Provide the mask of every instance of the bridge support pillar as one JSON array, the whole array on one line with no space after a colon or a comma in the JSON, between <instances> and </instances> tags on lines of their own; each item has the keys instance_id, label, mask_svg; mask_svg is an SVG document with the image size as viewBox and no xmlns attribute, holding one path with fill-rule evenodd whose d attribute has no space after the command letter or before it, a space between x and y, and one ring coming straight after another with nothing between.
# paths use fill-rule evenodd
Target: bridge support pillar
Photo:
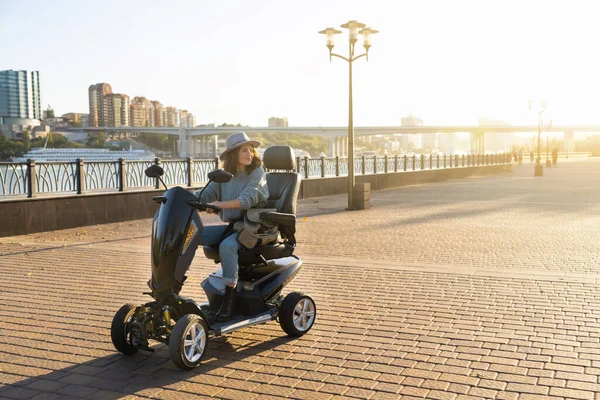
<instances>
[{"instance_id":1,"label":"bridge support pillar","mask_svg":"<svg viewBox=\"0 0 600 400\"><path fill-rule=\"evenodd\" d=\"M338 155L335 152L335 137L330 137L328 143L328 156L330 157L334 157Z\"/></svg>"},{"instance_id":2,"label":"bridge support pillar","mask_svg":"<svg viewBox=\"0 0 600 400\"><path fill-rule=\"evenodd\" d=\"M187 138L185 128L180 128L179 131L179 158L183 158L187 157Z\"/></svg>"},{"instance_id":3,"label":"bridge support pillar","mask_svg":"<svg viewBox=\"0 0 600 400\"><path fill-rule=\"evenodd\" d=\"M345 157L348 157L348 137L344 137L344 153Z\"/></svg>"},{"instance_id":4,"label":"bridge support pillar","mask_svg":"<svg viewBox=\"0 0 600 400\"><path fill-rule=\"evenodd\" d=\"M188 155L190 157L195 157L197 156L196 149L196 144L197 138L195 137L190 137L189 139L190 143L188 143L192 146L188 146L188 149L190 149L190 151Z\"/></svg>"},{"instance_id":5,"label":"bridge support pillar","mask_svg":"<svg viewBox=\"0 0 600 400\"><path fill-rule=\"evenodd\" d=\"M567 152L567 153L575 151L574 150L574 146L575 142L574 137L574 133L572 132L564 132L563 139L564 139L563 146L564 146L563 151Z\"/></svg>"},{"instance_id":6,"label":"bridge support pillar","mask_svg":"<svg viewBox=\"0 0 600 400\"><path fill-rule=\"evenodd\" d=\"M218 135L213 135L212 139L212 155L213 157L217 157L218 155Z\"/></svg>"},{"instance_id":7,"label":"bridge support pillar","mask_svg":"<svg viewBox=\"0 0 600 400\"><path fill-rule=\"evenodd\" d=\"M472 132L471 135L471 145L472 153L475 154L484 154L485 149L484 146L484 133L482 132Z\"/></svg>"},{"instance_id":8,"label":"bridge support pillar","mask_svg":"<svg viewBox=\"0 0 600 400\"><path fill-rule=\"evenodd\" d=\"M341 156L341 137L335 136L337 137L332 137L330 140L330 146L332 146L332 157L339 156Z\"/></svg>"}]
</instances>

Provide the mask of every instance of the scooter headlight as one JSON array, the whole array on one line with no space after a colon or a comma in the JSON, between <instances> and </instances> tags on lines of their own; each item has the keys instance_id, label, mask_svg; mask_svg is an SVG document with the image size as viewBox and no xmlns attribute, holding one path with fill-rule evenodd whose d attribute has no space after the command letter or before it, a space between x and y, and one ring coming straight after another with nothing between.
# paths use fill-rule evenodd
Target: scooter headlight
<instances>
[{"instance_id":1,"label":"scooter headlight","mask_svg":"<svg viewBox=\"0 0 600 400\"><path fill-rule=\"evenodd\" d=\"M181 254L184 255L187 250L192 240L198 231L198 228L194 221L192 220L188 229Z\"/></svg>"}]
</instances>

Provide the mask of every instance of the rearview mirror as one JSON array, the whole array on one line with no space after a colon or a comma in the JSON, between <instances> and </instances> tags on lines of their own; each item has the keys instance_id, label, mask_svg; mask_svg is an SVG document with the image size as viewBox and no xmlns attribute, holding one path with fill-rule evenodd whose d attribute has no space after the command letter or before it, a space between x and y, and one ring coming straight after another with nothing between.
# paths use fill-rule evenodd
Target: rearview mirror
<instances>
[{"instance_id":1,"label":"rearview mirror","mask_svg":"<svg viewBox=\"0 0 600 400\"><path fill-rule=\"evenodd\" d=\"M208 177L210 181L213 181L217 183L225 183L230 181L233 176L232 174L222 169L218 169L208 173Z\"/></svg>"},{"instance_id":2,"label":"rearview mirror","mask_svg":"<svg viewBox=\"0 0 600 400\"><path fill-rule=\"evenodd\" d=\"M156 178L163 175L165 170L161 167L157 165L151 165L150 167L145 170L145 172L146 176L152 178Z\"/></svg>"}]
</instances>

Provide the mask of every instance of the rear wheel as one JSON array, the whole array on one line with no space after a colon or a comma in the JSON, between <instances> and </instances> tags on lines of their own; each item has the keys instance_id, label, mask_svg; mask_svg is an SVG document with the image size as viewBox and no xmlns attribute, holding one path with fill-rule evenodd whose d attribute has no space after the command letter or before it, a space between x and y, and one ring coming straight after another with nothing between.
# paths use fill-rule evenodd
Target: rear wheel
<instances>
[{"instance_id":1,"label":"rear wheel","mask_svg":"<svg viewBox=\"0 0 600 400\"><path fill-rule=\"evenodd\" d=\"M199 365L206 350L208 339L208 328L206 323L202 317L194 314L187 314L180 318L175 325L169 339L169 352L171 359L176 366L185 370L189 370L194 368Z\"/></svg>"},{"instance_id":2,"label":"rear wheel","mask_svg":"<svg viewBox=\"0 0 600 400\"><path fill-rule=\"evenodd\" d=\"M316 306L314 300L308 295L301 292L290 292L283 300L279 309L279 319L281 328L290 336L295 337L299 337L307 333L313 326L316 316Z\"/></svg>"},{"instance_id":3,"label":"rear wheel","mask_svg":"<svg viewBox=\"0 0 600 400\"><path fill-rule=\"evenodd\" d=\"M139 350L131 344L131 338L129 326L130 319L139 307L133 304L124 304L117 312L113 318L111 326L111 337L114 347L120 352L126 355L134 354Z\"/></svg>"}]
</instances>

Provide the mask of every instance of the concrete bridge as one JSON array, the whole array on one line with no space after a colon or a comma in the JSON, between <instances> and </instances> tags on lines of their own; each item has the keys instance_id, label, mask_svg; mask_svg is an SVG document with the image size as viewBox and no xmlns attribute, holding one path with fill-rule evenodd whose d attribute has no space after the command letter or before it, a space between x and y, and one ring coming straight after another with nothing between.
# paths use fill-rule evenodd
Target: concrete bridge
<instances>
[{"instance_id":1,"label":"concrete bridge","mask_svg":"<svg viewBox=\"0 0 600 400\"><path fill-rule=\"evenodd\" d=\"M243 131L249 134L275 132L322 136L329 138L329 156L346 156L348 127L255 127L243 126L241 127L202 127L188 128L166 127L94 127L74 128L69 131L136 133L144 132L166 134L179 136L179 157L195 156L197 154L208 154L216 157L218 150L217 134L230 134ZM379 135L455 133L471 133L471 150L476 154L483 154L485 150L485 133L492 133L511 134L516 132L523 133L538 133L538 125L505 126L501 125L484 126L371 126L354 128L354 133L356 137ZM572 152L574 148L574 133L585 132L600 132L600 125L558 125L543 129L544 132L557 132L564 133L566 147L566 151Z\"/></svg>"}]
</instances>

